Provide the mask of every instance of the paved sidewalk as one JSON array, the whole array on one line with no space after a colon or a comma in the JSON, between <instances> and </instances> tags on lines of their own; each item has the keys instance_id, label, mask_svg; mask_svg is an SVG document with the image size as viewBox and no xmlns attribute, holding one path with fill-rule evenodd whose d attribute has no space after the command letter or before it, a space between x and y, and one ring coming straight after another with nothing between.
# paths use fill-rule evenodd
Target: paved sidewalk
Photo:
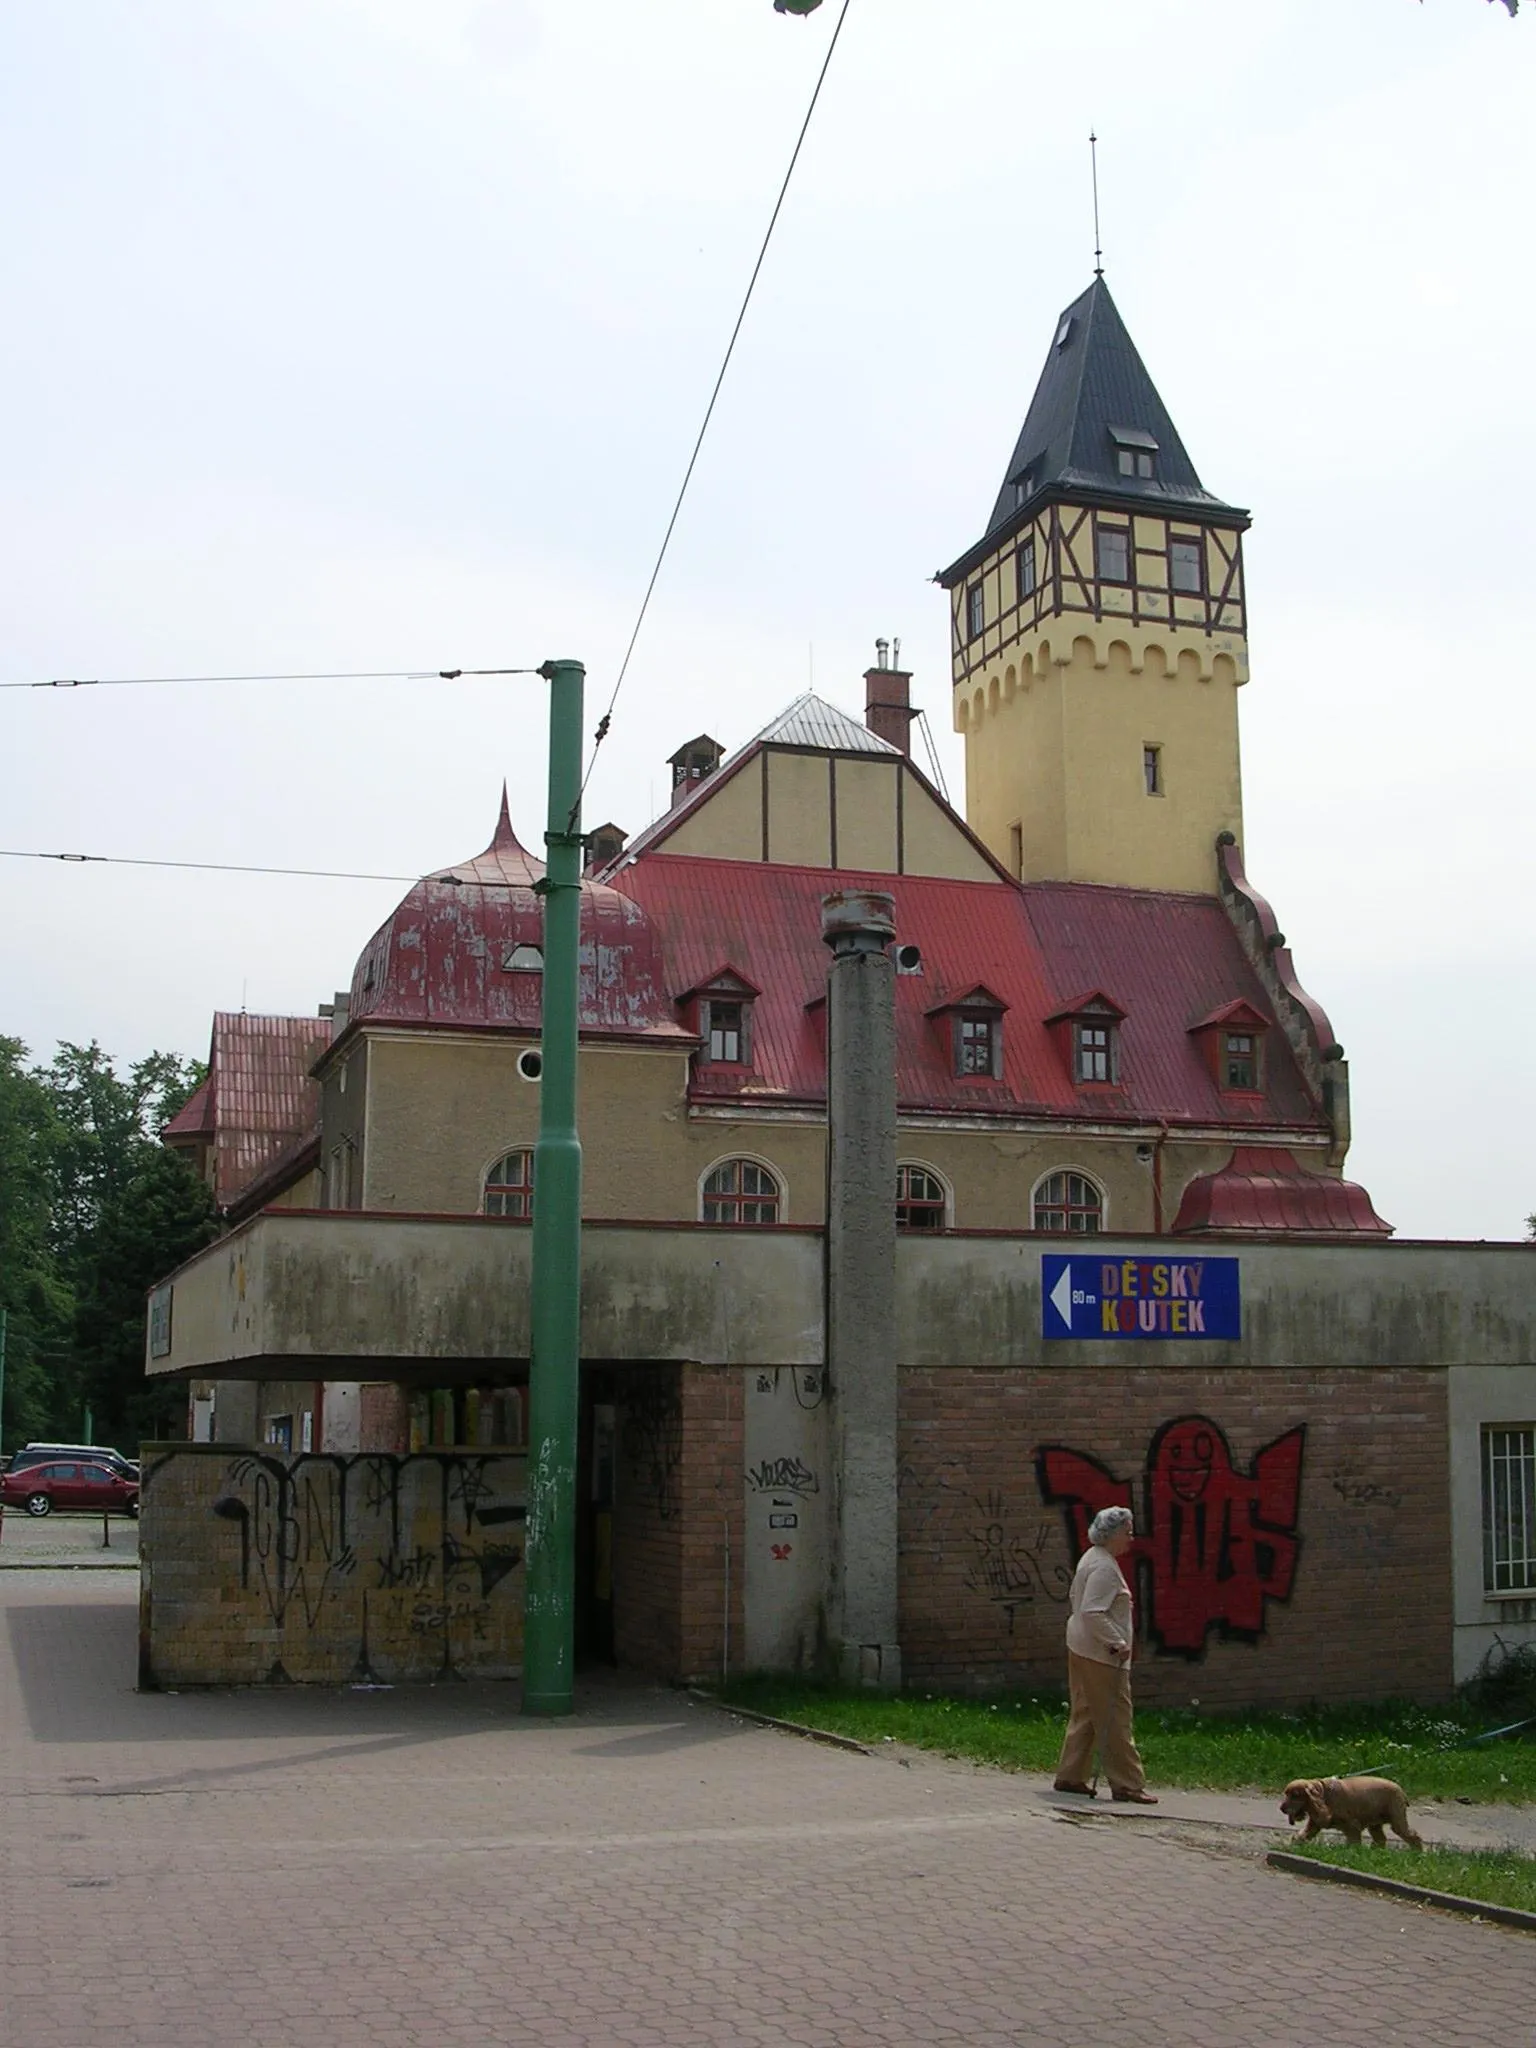
<instances>
[{"instance_id":1,"label":"paved sidewalk","mask_svg":"<svg viewBox=\"0 0 1536 2048\"><path fill-rule=\"evenodd\" d=\"M101 1515L55 1512L43 1517L33 1517L13 1506L0 1519L0 1569L112 1568L138 1570L138 1521L122 1515L109 1516L104 1527Z\"/></svg>"},{"instance_id":2,"label":"paved sidewalk","mask_svg":"<svg viewBox=\"0 0 1536 2048\"><path fill-rule=\"evenodd\" d=\"M1293 2048L1296 2042L1474 2045L1531 2039L1536 1953L1528 1936L1289 1879L1265 1868L1241 1830L1194 1847L1144 1823L1061 1815L1037 1785L937 1759L852 1755L763 1729L668 1692L607 1683L586 1691L579 1719L553 1726L519 1720L508 1688L141 1695L132 1692L136 1586L129 1575L22 1572L0 1578L0 2033L18 2048L224 2048L454 2048L717 2044L998 2048L1082 2041L1113 2048Z\"/></svg>"}]
</instances>

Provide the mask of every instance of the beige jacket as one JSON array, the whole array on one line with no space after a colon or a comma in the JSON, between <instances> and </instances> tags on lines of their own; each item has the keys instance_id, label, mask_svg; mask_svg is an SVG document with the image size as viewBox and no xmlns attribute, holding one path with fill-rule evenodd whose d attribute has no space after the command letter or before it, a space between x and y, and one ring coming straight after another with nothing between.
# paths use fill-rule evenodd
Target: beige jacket
<instances>
[{"instance_id":1,"label":"beige jacket","mask_svg":"<svg viewBox=\"0 0 1536 2048\"><path fill-rule=\"evenodd\" d=\"M1129 1652L1133 1639L1132 1595L1118 1562L1103 1546L1093 1545L1086 1550L1075 1569L1070 1595L1070 1614L1066 1631L1067 1648L1077 1655L1113 1665L1126 1664L1130 1658L1114 1655L1117 1646Z\"/></svg>"}]
</instances>

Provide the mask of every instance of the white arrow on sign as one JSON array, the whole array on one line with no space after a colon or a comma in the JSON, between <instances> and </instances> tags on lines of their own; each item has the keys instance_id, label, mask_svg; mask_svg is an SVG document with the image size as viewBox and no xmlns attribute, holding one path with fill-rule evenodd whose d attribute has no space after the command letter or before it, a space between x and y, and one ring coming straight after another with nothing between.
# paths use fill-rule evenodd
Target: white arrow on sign
<instances>
[{"instance_id":1,"label":"white arrow on sign","mask_svg":"<svg viewBox=\"0 0 1536 2048\"><path fill-rule=\"evenodd\" d=\"M1072 1281L1072 1270L1069 1262L1064 1267L1056 1285L1048 1298L1061 1320L1070 1331L1072 1324L1071 1303Z\"/></svg>"}]
</instances>

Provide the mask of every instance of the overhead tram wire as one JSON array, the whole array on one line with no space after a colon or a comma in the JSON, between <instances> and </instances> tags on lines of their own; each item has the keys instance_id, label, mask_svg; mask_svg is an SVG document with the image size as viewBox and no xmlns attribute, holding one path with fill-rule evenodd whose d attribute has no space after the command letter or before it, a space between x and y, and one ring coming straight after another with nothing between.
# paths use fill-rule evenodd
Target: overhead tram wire
<instances>
[{"instance_id":1,"label":"overhead tram wire","mask_svg":"<svg viewBox=\"0 0 1536 2048\"><path fill-rule=\"evenodd\" d=\"M456 668L383 671L345 671L204 675L52 678L23 681L0 681L0 690L67 690L97 687L131 687L151 685L277 683L343 680L434 680L538 674L537 666L497 668Z\"/></svg>"},{"instance_id":2,"label":"overhead tram wire","mask_svg":"<svg viewBox=\"0 0 1536 2048\"><path fill-rule=\"evenodd\" d=\"M32 859L70 864L117 865L162 869L373 882L412 883L429 878L417 875L370 873L164 859L16 849L0 849L0 858ZM431 878L441 881L457 881L457 877L436 876Z\"/></svg>"},{"instance_id":3,"label":"overhead tram wire","mask_svg":"<svg viewBox=\"0 0 1536 2048\"><path fill-rule=\"evenodd\" d=\"M673 534L760 274L852 0L844 0L825 55L704 414L609 701L595 731L591 753L569 824L572 829L595 764L598 751L606 736Z\"/></svg>"}]
</instances>

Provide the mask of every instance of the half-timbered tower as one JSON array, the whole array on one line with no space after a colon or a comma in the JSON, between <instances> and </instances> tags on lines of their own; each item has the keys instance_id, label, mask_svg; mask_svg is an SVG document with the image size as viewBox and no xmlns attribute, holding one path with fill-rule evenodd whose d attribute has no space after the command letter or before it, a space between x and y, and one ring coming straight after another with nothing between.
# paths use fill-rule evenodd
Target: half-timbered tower
<instances>
[{"instance_id":1,"label":"half-timbered tower","mask_svg":"<svg viewBox=\"0 0 1536 2048\"><path fill-rule=\"evenodd\" d=\"M967 822L1018 877L1209 893L1216 889L1216 835L1242 832L1236 689L1248 678L1241 541L1249 516L1205 491L1101 276L1061 316L986 532L939 577L951 597L954 722L966 740Z\"/></svg>"}]
</instances>

